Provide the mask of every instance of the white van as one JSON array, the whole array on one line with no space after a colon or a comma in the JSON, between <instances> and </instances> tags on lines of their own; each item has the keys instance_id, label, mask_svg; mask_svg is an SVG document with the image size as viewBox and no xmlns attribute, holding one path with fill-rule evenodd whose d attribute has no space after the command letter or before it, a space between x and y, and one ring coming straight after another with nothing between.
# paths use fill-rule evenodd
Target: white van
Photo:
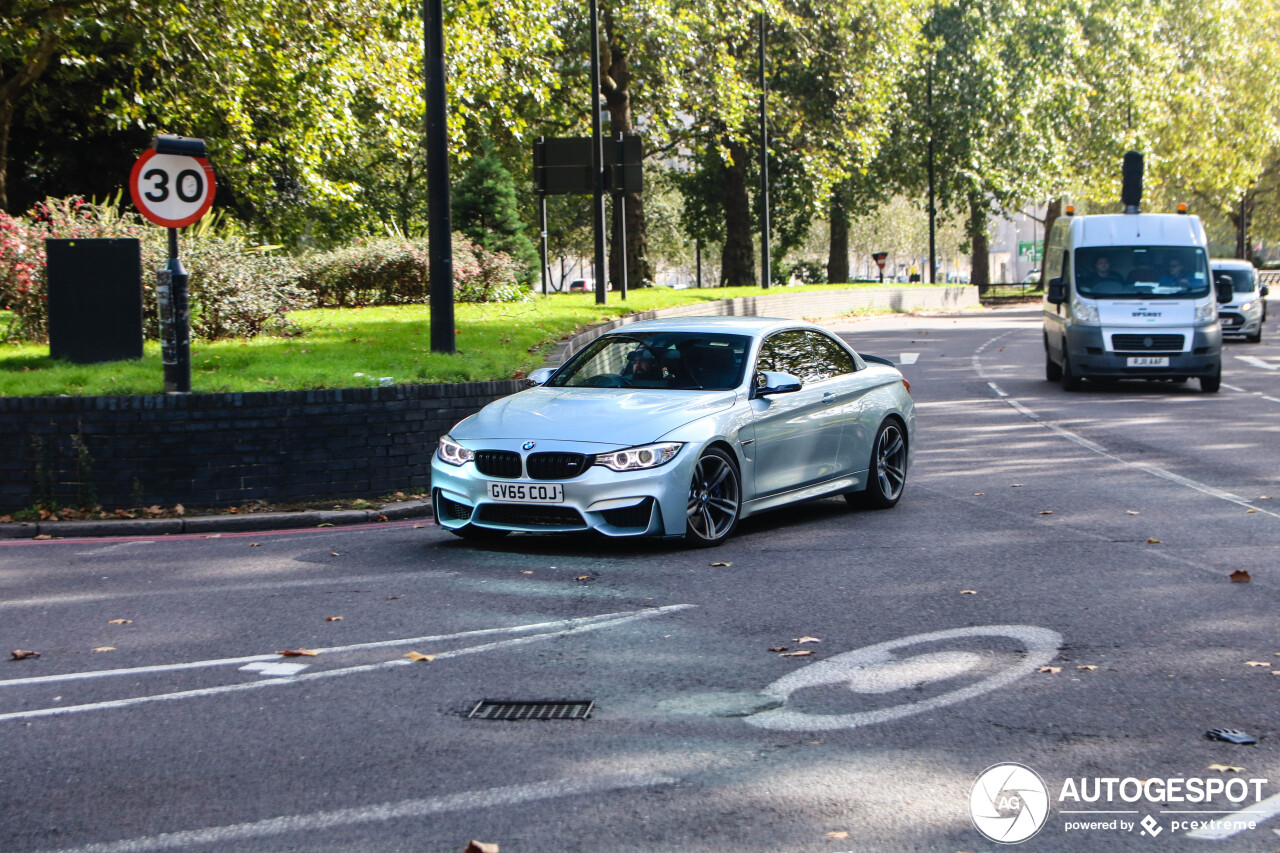
<instances>
[{"instance_id":1,"label":"white van","mask_svg":"<svg viewBox=\"0 0 1280 853\"><path fill-rule=\"evenodd\" d=\"M1234 293L1231 301L1220 306L1220 317L1223 335L1243 335L1249 343L1261 343L1263 327L1266 319L1266 299L1270 288L1261 284L1256 270L1250 261L1237 259L1211 259L1211 268L1215 277L1226 275L1232 279Z\"/></svg>"},{"instance_id":2,"label":"white van","mask_svg":"<svg viewBox=\"0 0 1280 853\"><path fill-rule=\"evenodd\" d=\"M1063 216L1054 223L1045 250L1044 268L1047 284L1043 307L1047 380L1061 382L1064 390L1079 390L1082 379L1107 380L1135 378L1181 382L1196 376L1203 392L1217 392L1220 386L1222 333L1217 304L1231 300L1229 293L1213 284L1207 240L1200 218L1191 215L1138 213L1134 212L1113 215Z\"/></svg>"}]
</instances>

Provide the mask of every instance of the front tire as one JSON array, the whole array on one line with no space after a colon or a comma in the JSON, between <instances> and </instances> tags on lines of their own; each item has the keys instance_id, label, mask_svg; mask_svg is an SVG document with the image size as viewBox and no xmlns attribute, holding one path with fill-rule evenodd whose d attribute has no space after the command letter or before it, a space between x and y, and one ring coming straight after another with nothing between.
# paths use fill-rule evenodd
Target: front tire
<instances>
[{"instance_id":1,"label":"front tire","mask_svg":"<svg viewBox=\"0 0 1280 853\"><path fill-rule=\"evenodd\" d=\"M696 463L691 480L684 539L687 544L694 547L709 547L718 545L730 537L736 528L741 511L742 495L740 474L736 463L728 453L721 449L713 447L707 450Z\"/></svg>"},{"instance_id":2,"label":"front tire","mask_svg":"<svg viewBox=\"0 0 1280 853\"><path fill-rule=\"evenodd\" d=\"M1045 361L1045 377L1048 382L1059 382L1062 378L1062 368L1055 362L1052 359L1046 350Z\"/></svg>"},{"instance_id":3,"label":"front tire","mask_svg":"<svg viewBox=\"0 0 1280 853\"><path fill-rule=\"evenodd\" d=\"M1221 366L1211 375L1199 377L1199 382L1202 393L1216 393L1220 390L1221 380Z\"/></svg>"},{"instance_id":4,"label":"front tire","mask_svg":"<svg viewBox=\"0 0 1280 853\"><path fill-rule=\"evenodd\" d=\"M906 434L899 421L891 419L885 421L878 430L873 445L873 451L868 472L866 490L845 497L851 505L860 505L875 509L886 509L894 507L899 501L905 488L908 453Z\"/></svg>"},{"instance_id":5,"label":"front tire","mask_svg":"<svg viewBox=\"0 0 1280 853\"><path fill-rule=\"evenodd\" d=\"M1060 381L1064 391L1073 392L1081 390L1082 384L1082 378L1078 375L1074 373L1070 363L1069 356L1064 347Z\"/></svg>"}]
</instances>

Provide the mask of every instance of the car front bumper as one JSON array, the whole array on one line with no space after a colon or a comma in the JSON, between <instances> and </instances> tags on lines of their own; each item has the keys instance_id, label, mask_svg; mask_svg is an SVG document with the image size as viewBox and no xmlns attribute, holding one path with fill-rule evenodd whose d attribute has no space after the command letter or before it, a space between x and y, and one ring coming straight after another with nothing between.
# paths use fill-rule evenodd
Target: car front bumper
<instances>
[{"instance_id":1,"label":"car front bumper","mask_svg":"<svg viewBox=\"0 0 1280 853\"><path fill-rule=\"evenodd\" d=\"M1256 335L1261 331L1262 323L1262 308L1258 306L1248 312L1241 312L1235 309L1229 308L1220 311L1220 319L1223 335Z\"/></svg>"},{"instance_id":2,"label":"car front bumper","mask_svg":"<svg viewBox=\"0 0 1280 853\"><path fill-rule=\"evenodd\" d=\"M457 467L434 457L432 469L432 501L437 524L452 531L470 525L480 528L521 532L564 533L592 530L613 537L654 536L678 536L684 534L692 472L701 448L686 444L673 460L659 467L641 471L617 472L595 464L579 476L563 480L536 480L525 477L510 479L487 476L477 471L474 461ZM489 490L489 483L519 484L541 486L560 484L564 498L558 503L520 503L492 499ZM590 452L574 442L539 442L538 451L573 453ZM520 451L518 442L486 441L484 449Z\"/></svg>"}]
</instances>

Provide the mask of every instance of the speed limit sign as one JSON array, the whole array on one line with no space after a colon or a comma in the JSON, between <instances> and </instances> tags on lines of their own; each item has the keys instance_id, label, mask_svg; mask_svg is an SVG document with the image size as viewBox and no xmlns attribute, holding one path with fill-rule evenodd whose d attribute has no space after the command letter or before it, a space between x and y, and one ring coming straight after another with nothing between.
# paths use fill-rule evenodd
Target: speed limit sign
<instances>
[{"instance_id":1,"label":"speed limit sign","mask_svg":"<svg viewBox=\"0 0 1280 853\"><path fill-rule=\"evenodd\" d=\"M212 205L215 193L215 177L211 166L205 158L183 154L159 153L154 148L145 152L134 164L130 179L130 189L133 201L142 215L155 224L172 228L184 227L201 219Z\"/></svg>"}]
</instances>

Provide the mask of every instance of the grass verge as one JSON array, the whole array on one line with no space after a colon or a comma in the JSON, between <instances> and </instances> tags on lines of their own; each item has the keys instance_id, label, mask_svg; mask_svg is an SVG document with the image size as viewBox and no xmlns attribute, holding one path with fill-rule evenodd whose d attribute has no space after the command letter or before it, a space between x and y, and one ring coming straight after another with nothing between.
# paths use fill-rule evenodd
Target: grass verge
<instances>
[{"instance_id":1,"label":"grass verge","mask_svg":"<svg viewBox=\"0 0 1280 853\"><path fill-rule=\"evenodd\" d=\"M455 306L457 352L449 355L430 352L430 306L421 305L299 311L290 315L303 329L302 336L192 343L192 391L199 393L345 388L384 384L445 383L512 378L542 364L556 342L582 328L635 312L761 294L759 287L680 290L649 288L631 292L625 302L611 292L608 305L596 305L592 293L540 295L525 303L459 304ZM164 389L158 342L148 342L142 359L81 365L49 358L48 344L0 344L0 396L115 395L159 394ZM880 287L873 283L786 288L786 293ZM6 320L0 311L0 329Z\"/></svg>"}]
</instances>

